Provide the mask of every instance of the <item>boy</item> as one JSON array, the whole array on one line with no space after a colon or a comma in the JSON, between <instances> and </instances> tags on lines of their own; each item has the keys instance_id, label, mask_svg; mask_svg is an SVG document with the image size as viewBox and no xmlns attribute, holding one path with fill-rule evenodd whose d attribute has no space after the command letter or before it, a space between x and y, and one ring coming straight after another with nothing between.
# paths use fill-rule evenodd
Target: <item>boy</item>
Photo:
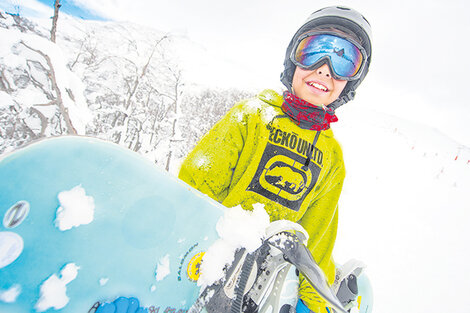
<instances>
[{"instance_id":1,"label":"boy","mask_svg":"<svg viewBox=\"0 0 470 313\"><path fill-rule=\"evenodd\" d=\"M254 203L263 203L272 221L282 219L298 222L306 229L310 236L308 247L317 263L326 275L330 285L335 281L335 267L332 256L332 252L336 236L338 215L337 206L345 174L341 148L333 136L329 123L336 122L335 109L353 98L357 87L367 74L371 58L371 32L369 24L362 15L352 9L341 7L328 7L313 13L294 35L287 49L281 81L287 89L282 96L271 90L263 91L257 98L237 104L206 134L182 164L179 177L192 186L228 207L239 205L250 211ZM308 282L301 275L299 293L302 305L306 304L312 312L325 312L324 305Z\"/></svg>"}]
</instances>

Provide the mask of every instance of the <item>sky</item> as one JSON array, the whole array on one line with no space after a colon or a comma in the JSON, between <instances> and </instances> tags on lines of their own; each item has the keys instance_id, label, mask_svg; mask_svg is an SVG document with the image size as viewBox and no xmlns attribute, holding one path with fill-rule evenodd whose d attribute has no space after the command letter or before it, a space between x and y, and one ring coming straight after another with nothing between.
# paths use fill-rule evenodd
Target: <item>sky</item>
<instances>
[{"instance_id":1,"label":"sky","mask_svg":"<svg viewBox=\"0 0 470 313\"><path fill-rule=\"evenodd\" d=\"M319 0L315 1L297 0L294 5L282 0L248 0L230 1L202 0L198 1L182 0L100 0L63 0L63 11L78 17L134 22L188 37L202 46L214 60L219 60L209 69L204 61L204 68L195 68L200 83L215 86L261 89L280 86L279 79L286 47L291 37L311 12L328 5L340 4L354 8L362 13L370 21L373 31L373 51L372 64L367 78L360 87L354 105L359 109L370 109L404 117L439 129L461 144L470 146L470 128L467 124L467 118L470 114L470 101L466 94L467 84L465 70L470 70L470 59L464 53L470 46L467 34L470 24L467 14L470 4L465 0L398 0L394 1L364 0ZM0 0L0 9L15 12L15 6L20 6L21 15L52 16L53 0ZM194 56L194 64L198 64L198 57Z\"/></svg>"},{"instance_id":2,"label":"sky","mask_svg":"<svg viewBox=\"0 0 470 313\"><path fill-rule=\"evenodd\" d=\"M92 11L81 6L80 4L73 1L60 1L61 5L60 9L61 11L70 15L84 19L101 20L106 20L101 13ZM55 1L47 0L38 0L39 2L48 6L54 5Z\"/></svg>"}]
</instances>

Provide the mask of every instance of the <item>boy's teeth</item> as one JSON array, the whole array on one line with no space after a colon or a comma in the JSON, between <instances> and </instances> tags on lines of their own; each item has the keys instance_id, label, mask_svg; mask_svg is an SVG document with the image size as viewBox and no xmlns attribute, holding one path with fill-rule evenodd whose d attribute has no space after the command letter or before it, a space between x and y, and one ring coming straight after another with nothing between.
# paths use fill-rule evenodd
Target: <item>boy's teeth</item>
<instances>
[{"instance_id":1,"label":"boy's teeth","mask_svg":"<svg viewBox=\"0 0 470 313\"><path fill-rule=\"evenodd\" d=\"M323 91L327 91L328 89L324 86L320 84L313 82L309 82L308 84L314 87Z\"/></svg>"}]
</instances>

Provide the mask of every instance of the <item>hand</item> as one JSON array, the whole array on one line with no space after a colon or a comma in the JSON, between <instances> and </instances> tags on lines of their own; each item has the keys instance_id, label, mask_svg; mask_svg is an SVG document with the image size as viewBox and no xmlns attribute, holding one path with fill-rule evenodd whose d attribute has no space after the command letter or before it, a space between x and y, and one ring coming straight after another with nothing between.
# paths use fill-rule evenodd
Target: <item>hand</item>
<instances>
[{"instance_id":1,"label":"hand","mask_svg":"<svg viewBox=\"0 0 470 313\"><path fill-rule=\"evenodd\" d=\"M95 305L90 312L99 313L148 313L148 309L140 307L139 301L135 298L130 298L120 297L110 303L106 303L98 304L100 306ZM97 306L96 312L93 310Z\"/></svg>"}]
</instances>

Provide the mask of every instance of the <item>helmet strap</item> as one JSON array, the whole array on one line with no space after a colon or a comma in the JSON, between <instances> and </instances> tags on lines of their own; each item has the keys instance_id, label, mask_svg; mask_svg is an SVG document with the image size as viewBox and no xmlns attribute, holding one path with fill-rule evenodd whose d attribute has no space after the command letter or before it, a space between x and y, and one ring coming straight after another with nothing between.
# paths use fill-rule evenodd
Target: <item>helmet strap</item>
<instances>
[{"instance_id":1,"label":"helmet strap","mask_svg":"<svg viewBox=\"0 0 470 313\"><path fill-rule=\"evenodd\" d=\"M339 98L328 105L328 108L330 108L334 111L341 106L350 101L354 99L356 93L355 90L351 90L351 89L341 95L340 96Z\"/></svg>"}]
</instances>

